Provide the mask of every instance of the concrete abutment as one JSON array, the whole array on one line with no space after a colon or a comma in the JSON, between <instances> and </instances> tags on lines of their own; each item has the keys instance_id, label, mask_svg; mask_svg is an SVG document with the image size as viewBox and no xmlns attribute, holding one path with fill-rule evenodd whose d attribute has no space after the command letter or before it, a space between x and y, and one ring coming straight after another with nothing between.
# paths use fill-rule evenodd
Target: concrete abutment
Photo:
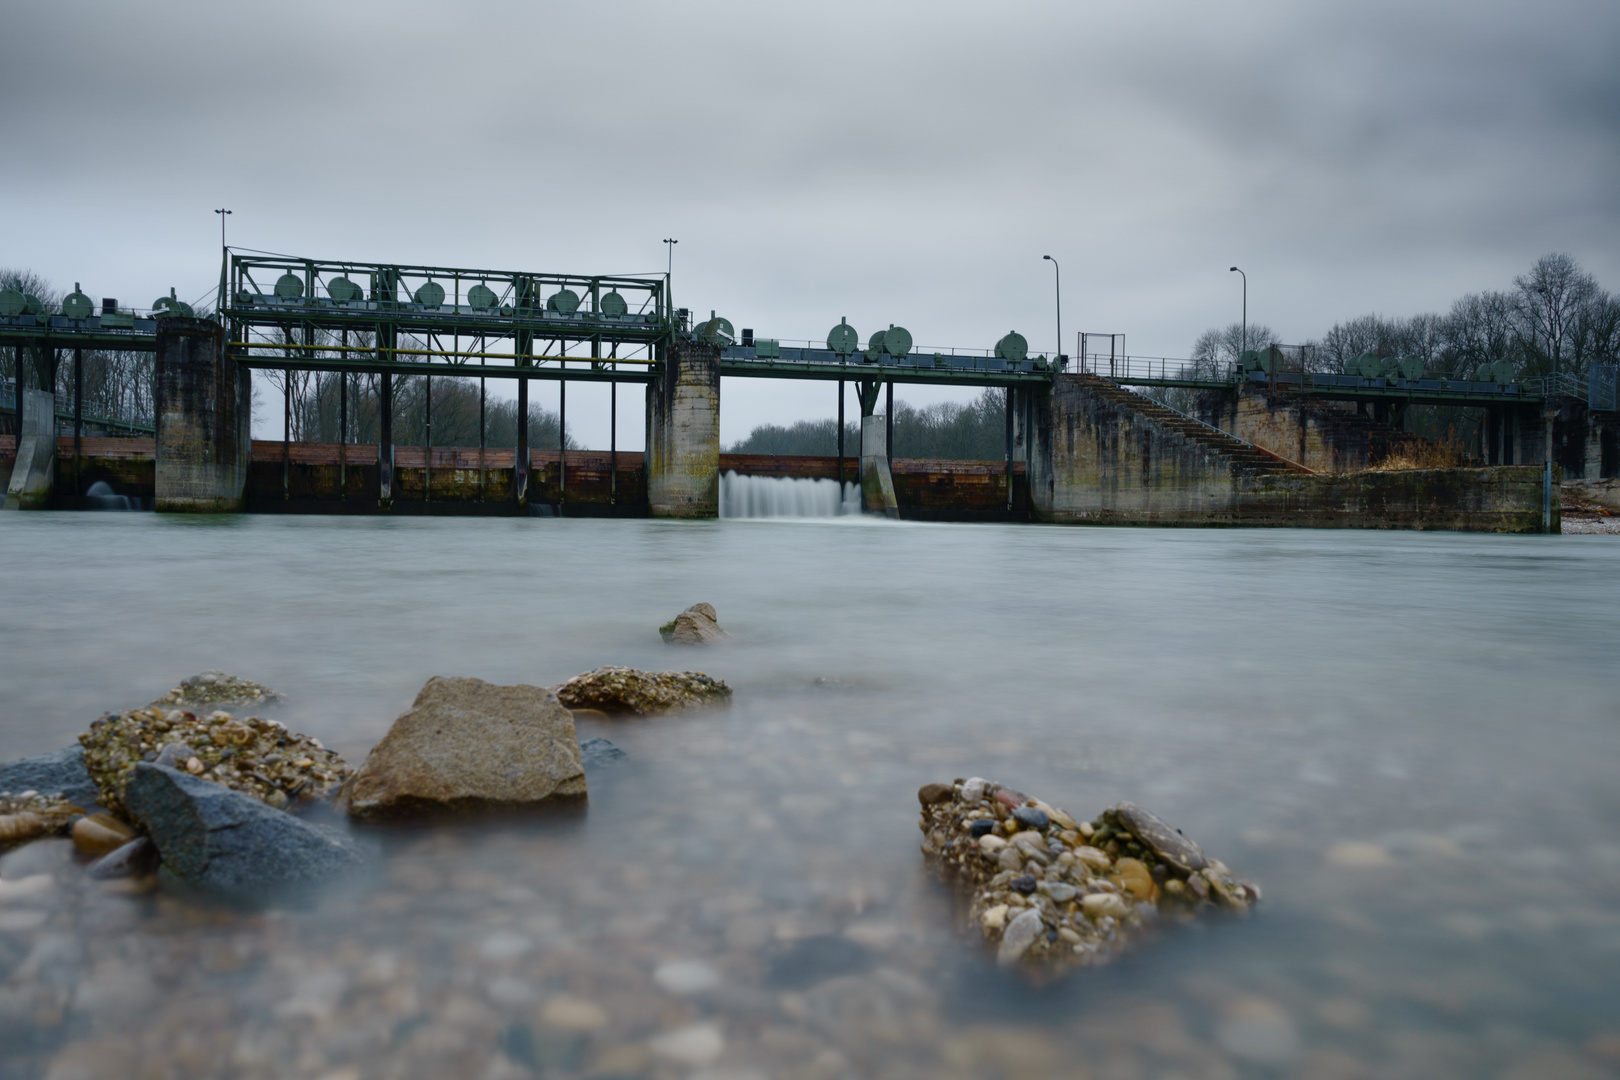
<instances>
[{"instance_id":1,"label":"concrete abutment","mask_svg":"<svg viewBox=\"0 0 1620 1080\"><path fill-rule=\"evenodd\" d=\"M159 321L156 336L155 383L156 428L154 486L155 509L161 512L217 513L243 511L250 454L250 371L225 350L223 327L210 320L168 316Z\"/></svg>"},{"instance_id":2,"label":"concrete abutment","mask_svg":"<svg viewBox=\"0 0 1620 1080\"><path fill-rule=\"evenodd\" d=\"M701 342L680 340L665 348L665 360L659 378L647 385L646 446L648 509L652 517L689 518L716 518L719 510L719 473L720 347Z\"/></svg>"}]
</instances>

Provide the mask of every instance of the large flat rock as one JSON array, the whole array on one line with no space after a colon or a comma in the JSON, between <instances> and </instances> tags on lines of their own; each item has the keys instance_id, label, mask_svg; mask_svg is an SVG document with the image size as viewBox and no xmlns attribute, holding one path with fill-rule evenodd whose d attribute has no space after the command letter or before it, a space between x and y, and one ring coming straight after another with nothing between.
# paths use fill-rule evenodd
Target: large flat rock
<instances>
[{"instance_id":1,"label":"large flat rock","mask_svg":"<svg viewBox=\"0 0 1620 1080\"><path fill-rule=\"evenodd\" d=\"M373 750L354 778L347 800L350 816L365 820L532 807L585 797L587 789L573 717L550 690L528 685L498 686L478 679L434 677L423 687L409 712L403 713Z\"/></svg>"},{"instance_id":2,"label":"large flat rock","mask_svg":"<svg viewBox=\"0 0 1620 1080\"><path fill-rule=\"evenodd\" d=\"M357 869L366 860L358 847L339 830L311 823L218 784L165 766L142 762L136 766L125 790L125 803L134 819L144 826L168 870L187 883L213 892L255 899L332 879Z\"/></svg>"}]
</instances>

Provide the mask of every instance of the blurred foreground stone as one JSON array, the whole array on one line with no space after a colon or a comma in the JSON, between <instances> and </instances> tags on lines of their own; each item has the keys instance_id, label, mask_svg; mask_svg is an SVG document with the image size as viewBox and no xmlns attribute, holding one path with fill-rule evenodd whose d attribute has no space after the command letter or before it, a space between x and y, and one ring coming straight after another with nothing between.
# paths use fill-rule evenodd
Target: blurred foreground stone
<instances>
[{"instance_id":1,"label":"blurred foreground stone","mask_svg":"<svg viewBox=\"0 0 1620 1080\"><path fill-rule=\"evenodd\" d=\"M167 869L184 882L209 891L237 897L258 898L290 888L326 881L357 869L365 860L359 848L340 831L305 821L221 785L173 768L143 762L137 765L124 793L130 814L145 829Z\"/></svg>"},{"instance_id":2,"label":"blurred foreground stone","mask_svg":"<svg viewBox=\"0 0 1620 1080\"><path fill-rule=\"evenodd\" d=\"M549 802L583 798L587 790L573 717L550 690L528 685L498 686L473 678L431 678L420 692L411 710L401 715L358 770L345 798L350 816L368 820L487 810L526 808Z\"/></svg>"}]
</instances>

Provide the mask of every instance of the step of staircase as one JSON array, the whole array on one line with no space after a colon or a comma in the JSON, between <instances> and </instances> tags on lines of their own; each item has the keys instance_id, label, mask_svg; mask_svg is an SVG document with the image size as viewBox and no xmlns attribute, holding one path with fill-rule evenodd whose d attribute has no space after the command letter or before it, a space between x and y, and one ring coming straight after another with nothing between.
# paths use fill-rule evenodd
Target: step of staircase
<instances>
[{"instance_id":1,"label":"step of staircase","mask_svg":"<svg viewBox=\"0 0 1620 1080\"><path fill-rule=\"evenodd\" d=\"M1080 376L1081 382L1100 398L1134 411L1155 423L1231 460L1248 471L1264 475L1306 473L1310 471L1263 449L1196 420L1098 375L1088 373Z\"/></svg>"}]
</instances>

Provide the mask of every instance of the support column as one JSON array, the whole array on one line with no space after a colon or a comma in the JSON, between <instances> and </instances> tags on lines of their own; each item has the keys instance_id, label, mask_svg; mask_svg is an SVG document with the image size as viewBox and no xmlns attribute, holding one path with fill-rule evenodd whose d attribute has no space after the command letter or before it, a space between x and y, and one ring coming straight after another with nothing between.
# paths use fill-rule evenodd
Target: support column
<instances>
[{"instance_id":1,"label":"support column","mask_svg":"<svg viewBox=\"0 0 1620 1080\"><path fill-rule=\"evenodd\" d=\"M720 347L697 341L677 341L666 347L661 372L647 389L647 483L650 514L655 517L690 518L718 517L719 469Z\"/></svg>"},{"instance_id":2,"label":"support column","mask_svg":"<svg viewBox=\"0 0 1620 1080\"><path fill-rule=\"evenodd\" d=\"M84 495L81 477L82 457L83 401L83 371L82 348L74 348L74 467L73 472L74 496Z\"/></svg>"},{"instance_id":3,"label":"support column","mask_svg":"<svg viewBox=\"0 0 1620 1080\"><path fill-rule=\"evenodd\" d=\"M837 430L836 436L837 444L837 480L839 492L840 505L842 505L843 495L845 447L845 380L839 379L838 386Z\"/></svg>"},{"instance_id":4,"label":"support column","mask_svg":"<svg viewBox=\"0 0 1620 1080\"><path fill-rule=\"evenodd\" d=\"M155 509L160 512L239 512L243 510L250 451L250 371L224 348L223 328L212 320L167 316L159 319L156 332L155 387L156 437L155 466Z\"/></svg>"},{"instance_id":5,"label":"support column","mask_svg":"<svg viewBox=\"0 0 1620 1080\"><path fill-rule=\"evenodd\" d=\"M54 492L56 470L55 465L54 396L47 390L18 389L14 399L18 414L23 417L16 438L16 455L11 476L4 498L4 510L30 510L49 509Z\"/></svg>"},{"instance_id":6,"label":"support column","mask_svg":"<svg viewBox=\"0 0 1620 1080\"><path fill-rule=\"evenodd\" d=\"M517 411L516 442L514 456L514 494L520 513L528 504L529 452L528 409L529 379L519 378L517 390ZM521 357L518 363L523 364Z\"/></svg>"},{"instance_id":7,"label":"support column","mask_svg":"<svg viewBox=\"0 0 1620 1080\"><path fill-rule=\"evenodd\" d=\"M379 434L378 453L379 475L378 505L381 510L391 510L392 498L392 485L394 466L394 444L392 426L393 385L391 372L382 372L379 377Z\"/></svg>"},{"instance_id":8,"label":"support column","mask_svg":"<svg viewBox=\"0 0 1620 1080\"><path fill-rule=\"evenodd\" d=\"M878 395L883 384L875 380L861 380L857 385L862 415L860 454L860 477L863 509L868 512L879 513L892 518L899 518L898 509L892 478L888 448L888 415L874 415Z\"/></svg>"}]
</instances>

